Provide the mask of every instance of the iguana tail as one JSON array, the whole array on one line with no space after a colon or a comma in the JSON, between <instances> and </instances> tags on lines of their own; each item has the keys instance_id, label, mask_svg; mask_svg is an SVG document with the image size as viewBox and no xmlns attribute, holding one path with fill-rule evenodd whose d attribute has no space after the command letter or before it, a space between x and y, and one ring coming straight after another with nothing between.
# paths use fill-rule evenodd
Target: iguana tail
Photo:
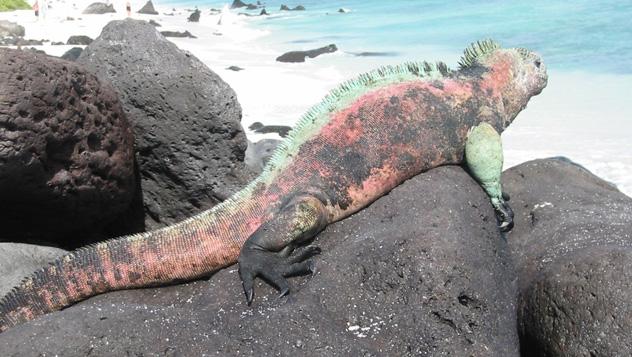
<instances>
[{"instance_id":1,"label":"iguana tail","mask_svg":"<svg viewBox=\"0 0 632 357\"><path fill-rule=\"evenodd\" d=\"M199 278L236 262L240 249L244 242L261 223L260 205L229 198L229 202L178 224L155 231L122 237L82 248L60 258L26 278L0 301L0 332L44 314L58 310L94 295L116 290L160 285Z\"/></svg>"}]
</instances>

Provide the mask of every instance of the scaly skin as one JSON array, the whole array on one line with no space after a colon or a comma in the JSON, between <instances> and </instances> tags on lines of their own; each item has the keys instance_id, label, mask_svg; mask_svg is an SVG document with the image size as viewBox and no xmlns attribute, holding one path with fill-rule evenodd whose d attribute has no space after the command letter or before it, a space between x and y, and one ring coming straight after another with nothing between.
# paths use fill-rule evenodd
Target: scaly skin
<instances>
[{"instance_id":1,"label":"scaly skin","mask_svg":"<svg viewBox=\"0 0 632 357\"><path fill-rule=\"evenodd\" d=\"M467 49L460 71L450 71L443 65L432 66L425 63L403 69L386 68L343 85L305 116L278 150L260 177L221 205L176 225L152 232L111 240L73 252L32 275L0 301L0 332L43 314L63 308L90 296L113 290L159 285L202 277L239 260L240 273L249 303L253 297L252 281L259 274L277 285L283 294L289 289L283 277L312 271L312 264L305 259L319 251L311 247L290 255L296 246L313 237L326 225L346 217L366 206L412 176L440 165L463 163L466 138L470 129L485 121L500 133L526 105L530 97L539 93L546 85L546 72L538 56L525 50L500 50L489 41Z\"/></svg>"}]
</instances>

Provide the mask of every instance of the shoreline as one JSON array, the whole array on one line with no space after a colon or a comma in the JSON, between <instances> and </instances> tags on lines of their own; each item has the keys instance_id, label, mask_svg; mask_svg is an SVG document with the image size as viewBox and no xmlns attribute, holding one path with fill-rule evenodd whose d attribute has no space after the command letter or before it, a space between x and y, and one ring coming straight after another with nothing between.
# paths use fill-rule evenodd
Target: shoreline
<instances>
[{"instance_id":1,"label":"shoreline","mask_svg":"<svg viewBox=\"0 0 632 357\"><path fill-rule=\"evenodd\" d=\"M240 8L229 13L212 15L207 8L203 8L199 23L187 22L189 10L153 4L160 15L132 14L132 18L148 21L152 19L162 25L158 31L188 31L198 38L169 38L174 44L196 56L235 90L243 112L242 125L249 139L254 142L267 138L278 138L277 134L257 134L247 128L253 123L260 122L266 125L292 125L312 106L316 104L333 88L343 81L381 65L400 63L400 57L362 57L347 53L345 49L297 64L276 62L275 58L285 51L311 49L328 43L300 43L300 38L293 42L278 42L279 38L288 39L287 33L277 37L273 33L260 27L256 17L239 16ZM533 159L554 156L565 156L585 167L595 174L616 184L622 192L632 196L632 139L628 133L632 132L632 104L627 104L626 93L632 92L632 75L621 75L551 70L549 74L549 85L540 96L533 98L528 107L504 133L505 169ZM37 21L30 9L0 13L0 19L16 22L26 28L25 38L65 42L72 35L86 35L95 39L109 21L126 18L124 10L114 3L117 13L100 15L81 15L82 8L65 10L59 1L49 10L45 21ZM437 48L428 48L428 60L444 59L454 69L460 54L444 52ZM60 56L70 48L83 46L65 45L53 46L49 44L42 46L25 46L42 50L51 55ZM140 9L144 2L132 2L132 9ZM231 65L245 69L240 71L228 70ZM66 20L67 15L76 19L71 21Z\"/></svg>"}]
</instances>

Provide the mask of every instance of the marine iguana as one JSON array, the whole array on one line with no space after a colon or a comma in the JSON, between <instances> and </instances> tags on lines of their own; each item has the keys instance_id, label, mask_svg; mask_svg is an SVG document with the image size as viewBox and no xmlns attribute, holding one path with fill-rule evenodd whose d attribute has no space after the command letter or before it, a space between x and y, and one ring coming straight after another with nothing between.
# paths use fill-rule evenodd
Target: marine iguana
<instances>
[{"instance_id":1,"label":"marine iguana","mask_svg":"<svg viewBox=\"0 0 632 357\"><path fill-rule=\"evenodd\" d=\"M61 309L90 296L114 290L160 285L199 278L237 262L248 304L254 299L253 281L258 275L277 286L282 296L290 290L285 277L314 271L309 258L320 251L312 246L296 248L313 237L328 224L342 219L365 207L410 177L440 165L467 163L474 178L478 180L489 195L503 229L511 228L512 213L502 194L500 183L502 151L499 135L526 105L531 96L539 94L547 84L547 74L539 56L525 49L502 49L492 40L476 42L465 50L458 70L451 70L443 63L419 62L381 68L344 83L332 91L318 104L308 111L278 148L260 176L236 194L217 206L175 225L154 231L126 236L81 248L62 257L28 277L0 301L0 332L43 314Z\"/></svg>"}]
</instances>

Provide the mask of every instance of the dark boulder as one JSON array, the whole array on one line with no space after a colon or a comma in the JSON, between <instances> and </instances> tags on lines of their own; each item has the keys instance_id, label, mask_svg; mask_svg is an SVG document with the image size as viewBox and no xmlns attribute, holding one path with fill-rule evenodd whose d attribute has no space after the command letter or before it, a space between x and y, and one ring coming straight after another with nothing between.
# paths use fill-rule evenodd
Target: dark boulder
<instances>
[{"instance_id":1,"label":"dark boulder","mask_svg":"<svg viewBox=\"0 0 632 357\"><path fill-rule=\"evenodd\" d=\"M159 14L155 9L151 0L148 0L146 4L137 12L140 14L157 15Z\"/></svg>"},{"instance_id":2,"label":"dark boulder","mask_svg":"<svg viewBox=\"0 0 632 357\"><path fill-rule=\"evenodd\" d=\"M61 58L70 61L76 61L78 57L79 57L83 50L82 48L78 47L73 47L62 55Z\"/></svg>"},{"instance_id":3,"label":"dark boulder","mask_svg":"<svg viewBox=\"0 0 632 357\"><path fill-rule=\"evenodd\" d=\"M270 14L266 11L265 7L264 9L262 9L259 15L261 16L265 16Z\"/></svg>"},{"instance_id":4,"label":"dark boulder","mask_svg":"<svg viewBox=\"0 0 632 357\"><path fill-rule=\"evenodd\" d=\"M14 37L23 37L25 34L25 28L22 26L16 23L5 20L0 20L0 38L9 36Z\"/></svg>"},{"instance_id":5,"label":"dark boulder","mask_svg":"<svg viewBox=\"0 0 632 357\"><path fill-rule=\"evenodd\" d=\"M232 9L246 7L249 5L245 3L240 0L234 0L230 7Z\"/></svg>"},{"instance_id":6,"label":"dark boulder","mask_svg":"<svg viewBox=\"0 0 632 357\"><path fill-rule=\"evenodd\" d=\"M260 134L275 133L282 137L286 137L289 132L292 128L292 127L280 125L265 125L259 122L255 122L250 125L249 129L255 132Z\"/></svg>"},{"instance_id":7,"label":"dark boulder","mask_svg":"<svg viewBox=\"0 0 632 357\"><path fill-rule=\"evenodd\" d=\"M330 45L316 49L304 51L294 51L288 52L276 58L276 61L283 62L294 63L301 62L305 62L306 57L314 58L322 54L336 52L337 48L335 44L330 44Z\"/></svg>"},{"instance_id":8,"label":"dark boulder","mask_svg":"<svg viewBox=\"0 0 632 357\"><path fill-rule=\"evenodd\" d=\"M256 142L249 142L248 147L245 154L245 164L255 172L261 172L271 157L281 140L275 139L263 139Z\"/></svg>"},{"instance_id":9,"label":"dark boulder","mask_svg":"<svg viewBox=\"0 0 632 357\"><path fill-rule=\"evenodd\" d=\"M259 284L253 307L247 307L235 266L221 271L208 280L165 288L115 292L94 298L79 305L14 328L0 335L0 349L9 355L36 355L40 352L55 354L101 355L168 354L174 355L275 356L518 356L518 349L514 305L514 275L508 260L506 243L499 234L488 198L474 181L459 167L442 167L411 179L356 215L328 227L316 240L323 249L322 255L315 258L317 273L311 277L296 278L290 281L292 293L279 300L277 290Z\"/></svg>"},{"instance_id":10,"label":"dark boulder","mask_svg":"<svg viewBox=\"0 0 632 357\"><path fill-rule=\"evenodd\" d=\"M89 45L94 40L89 37L84 35L77 35L73 36L70 36L66 44L69 45Z\"/></svg>"},{"instance_id":11,"label":"dark boulder","mask_svg":"<svg viewBox=\"0 0 632 357\"><path fill-rule=\"evenodd\" d=\"M165 37L187 38L197 38L197 37L193 35L188 31L181 32L175 31L161 31L160 33Z\"/></svg>"},{"instance_id":12,"label":"dark boulder","mask_svg":"<svg viewBox=\"0 0 632 357\"><path fill-rule=\"evenodd\" d=\"M149 19L149 24L153 25L155 27L161 27L161 25L157 22L152 19L150 21Z\"/></svg>"},{"instance_id":13,"label":"dark boulder","mask_svg":"<svg viewBox=\"0 0 632 357\"><path fill-rule=\"evenodd\" d=\"M194 9L196 10L192 13L190 15L187 20L190 22L199 22L201 13L198 9Z\"/></svg>"},{"instance_id":14,"label":"dark boulder","mask_svg":"<svg viewBox=\"0 0 632 357\"><path fill-rule=\"evenodd\" d=\"M576 251L551 263L520 297L519 320L525 356L632 356L632 283L632 249L619 247L593 247Z\"/></svg>"},{"instance_id":15,"label":"dark boulder","mask_svg":"<svg viewBox=\"0 0 632 357\"><path fill-rule=\"evenodd\" d=\"M240 124L241 110L234 91L218 76L192 55L179 49L172 43L159 34L154 27L144 21L128 19L121 21L114 21L107 25L99 37L85 49L78 60L103 78L107 78L119 92L127 116L134 127L136 140L135 144L142 183L143 203L147 228L152 229L174 223L209 208L229 196L251 178L242 171L244 154L247 144L245 135Z\"/></svg>"},{"instance_id":16,"label":"dark boulder","mask_svg":"<svg viewBox=\"0 0 632 357\"><path fill-rule=\"evenodd\" d=\"M67 246L75 246L103 236L101 231L129 206L134 190L132 129L128 123L117 94L110 84L99 79L82 67L67 61L29 51L0 49L0 117L0 217L3 240L41 240Z\"/></svg>"},{"instance_id":17,"label":"dark boulder","mask_svg":"<svg viewBox=\"0 0 632 357\"><path fill-rule=\"evenodd\" d=\"M515 226L508 238L518 273L520 290L518 323L525 355L563 356L570 355L590 355L599 356L632 354L629 332L632 328L632 291L629 285L632 248L632 199L621 193L613 186L566 159L559 158L531 161L507 170L503 175L504 188L511 196L511 203L516 213Z\"/></svg>"},{"instance_id":18,"label":"dark boulder","mask_svg":"<svg viewBox=\"0 0 632 357\"><path fill-rule=\"evenodd\" d=\"M297 6L293 8L290 8L286 5L281 5L280 8L281 11L303 11L307 9L304 6L300 5Z\"/></svg>"},{"instance_id":19,"label":"dark boulder","mask_svg":"<svg viewBox=\"0 0 632 357\"><path fill-rule=\"evenodd\" d=\"M248 4L246 7L247 10L254 10L259 8L260 7L254 4Z\"/></svg>"},{"instance_id":20,"label":"dark boulder","mask_svg":"<svg viewBox=\"0 0 632 357\"><path fill-rule=\"evenodd\" d=\"M116 13L115 8L114 10L113 4L109 4L97 2L95 2L88 6L82 13L85 14L99 14L112 13Z\"/></svg>"},{"instance_id":21,"label":"dark boulder","mask_svg":"<svg viewBox=\"0 0 632 357\"><path fill-rule=\"evenodd\" d=\"M231 66L230 66L226 68L226 69L237 72L243 70L244 70L244 68L237 66L233 66L235 65Z\"/></svg>"}]
</instances>

